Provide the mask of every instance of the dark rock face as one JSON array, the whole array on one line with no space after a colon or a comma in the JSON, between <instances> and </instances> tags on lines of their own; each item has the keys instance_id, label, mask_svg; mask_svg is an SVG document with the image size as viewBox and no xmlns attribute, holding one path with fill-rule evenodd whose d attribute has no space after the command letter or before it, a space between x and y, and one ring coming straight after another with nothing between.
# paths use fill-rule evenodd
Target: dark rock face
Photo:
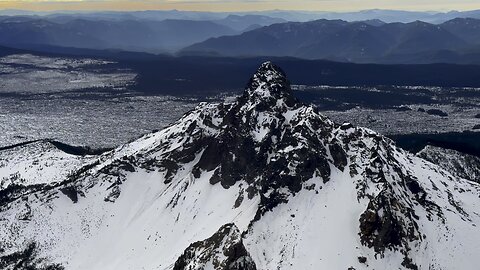
<instances>
[{"instance_id":1,"label":"dark rock face","mask_svg":"<svg viewBox=\"0 0 480 270\"><path fill-rule=\"evenodd\" d=\"M7 270L18 270L22 269L29 270L62 270L65 268L60 265L56 264L46 265L44 263L44 259L38 258L37 253L37 247L35 243L30 243L25 250L6 255L0 256L0 269Z\"/></svg>"},{"instance_id":2,"label":"dark rock face","mask_svg":"<svg viewBox=\"0 0 480 270\"><path fill-rule=\"evenodd\" d=\"M298 100L294 97L288 80L283 70L276 66L270 62L266 62L260 66L260 67L250 80L240 102L244 104L252 100L256 105L256 109L259 111L266 111L276 106L277 100L284 100L286 107L297 107L301 105Z\"/></svg>"},{"instance_id":3,"label":"dark rock face","mask_svg":"<svg viewBox=\"0 0 480 270\"><path fill-rule=\"evenodd\" d=\"M330 153L333 159L334 163L335 166L342 171L344 170L348 163L347 156L345 152L341 146L337 143L331 143L329 146Z\"/></svg>"},{"instance_id":4,"label":"dark rock face","mask_svg":"<svg viewBox=\"0 0 480 270\"><path fill-rule=\"evenodd\" d=\"M299 149L281 152L281 150L290 147L297 147L296 134L313 136L299 126L297 130L295 123L287 123L284 114L288 111L300 108L302 104L293 97L289 83L284 74L279 68L268 62L261 66L248 85L244 94L225 114L221 128L220 134L212 143L208 142L201 159L196 168L208 171L217 167L210 183L215 184L218 180L226 189L242 179L250 183L255 182L258 189L263 190L286 187L293 192L298 192L301 188L302 183L312 177L317 169L326 182L330 174L328 163L325 157L327 150L312 137L311 144ZM259 122L259 117L264 113L274 120L266 123ZM264 130L264 137L259 139L252 135L259 130ZM287 169L291 163L295 163L295 172ZM321 129L324 123L316 123L315 129ZM284 129L280 127L292 124L291 127ZM278 155L269 158L274 152ZM281 130L285 131L282 135Z\"/></svg>"},{"instance_id":5,"label":"dark rock face","mask_svg":"<svg viewBox=\"0 0 480 270\"><path fill-rule=\"evenodd\" d=\"M213 265L215 270L256 270L255 264L244 246L241 238L241 234L238 229L234 224L226 224L219 229L216 233L206 240L197 242L190 245L175 263L173 270L197 270L204 269L205 265L209 264Z\"/></svg>"},{"instance_id":6,"label":"dark rock face","mask_svg":"<svg viewBox=\"0 0 480 270\"><path fill-rule=\"evenodd\" d=\"M295 98L283 71L268 61L261 66L249 82L243 95L234 103L217 105L210 110L200 114L200 119L193 121L184 130L190 140L161 159L160 170L165 171L167 179L173 177L179 168L178 164L191 162L200 154L199 161L193 166L193 175L198 178L205 172L214 172L210 179L211 184L219 184L228 189L240 181L248 182L250 190L261 195L272 189L271 196L262 197L263 211L270 209L279 203L286 202L287 194L275 191L285 188L291 193L299 192L305 182L315 176L321 178L323 182L329 182L331 170L329 163L328 152L332 155L337 167L343 170L347 163L345 152L340 144L335 143L327 150L328 139L330 132L334 127L330 121L319 119L317 113L313 108L305 106ZM210 129L212 133L206 134L205 128ZM294 110L302 117L293 115Z\"/></svg>"},{"instance_id":7,"label":"dark rock face","mask_svg":"<svg viewBox=\"0 0 480 270\"><path fill-rule=\"evenodd\" d=\"M72 200L73 203L77 203L78 201L78 194L75 188L76 187L70 186L69 187L61 188L60 191Z\"/></svg>"},{"instance_id":8,"label":"dark rock face","mask_svg":"<svg viewBox=\"0 0 480 270\"><path fill-rule=\"evenodd\" d=\"M423 240L425 236L420 232L417 215L415 211L416 206L421 206L427 213L429 220L437 219L444 223L443 213L440 207L429 199L426 192L417 179L406 170L403 164L394 157L395 147L392 142L374 134L372 138L374 143L372 147L366 148L359 142L360 150L357 155L369 158L363 173L359 167L354 170L353 175L362 174L363 180L357 183L357 195L359 199L369 199L367 209L361 214L359 221L359 234L362 244L375 250L375 253L382 257L386 250L399 251L404 257L404 267L411 269L417 269L410 252L415 245ZM380 193L369 193L372 185L379 189ZM352 134L350 138L352 144L357 136ZM352 160L351 163L357 166L359 160Z\"/></svg>"},{"instance_id":9,"label":"dark rock face","mask_svg":"<svg viewBox=\"0 0 480 270\"><path fill-rule=\"evenodd\" d=\"M381 194L372 200L371 200L366 211L360 216L360 235L363 244L369 247L373 247L375 251L381 253L387 248L393 249L396 247L401 245L401 240L403 236L402 225L399 220L395 217L394 213L395 209L392 209L392 202L385 195Z\"/></svg>"},{"instance_id":10,"label":"dark rock face","mask_svg":"<svg viewBox=\"0 0 480 270\"><path fill-rule=\"evenodd\" d=\"M360 217L360 230L359 234L362 244L370 248L374 249L376 253L383 257L384 252L387 250L399 251L403 254L404 258L402 265L409 269L417 269L418 267L412 259L410 252L412 243L416 241L421 241L424 237L420 232L416 220L418 218L413 210L400 203L392 194L390 189L386 189L370 201L367 208Z\"/></svg>"}]
</instances>

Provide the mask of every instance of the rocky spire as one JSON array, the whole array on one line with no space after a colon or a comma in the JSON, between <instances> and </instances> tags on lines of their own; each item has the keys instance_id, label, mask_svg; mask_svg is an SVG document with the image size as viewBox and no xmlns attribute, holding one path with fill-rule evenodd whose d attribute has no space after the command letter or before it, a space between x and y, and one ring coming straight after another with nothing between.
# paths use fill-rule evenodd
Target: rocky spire
<instances>
[{"instance_id":1,"label":"rocky spire","mask_svg":"<svg viewBox=\"0 0 480 270\"><path fill-rule=\"evenodd\" d=\"M274 105L281 98L287 106L292 106L298 102L294 97L288 80L283 70L269 61L262 64L250 80L244 92L243 99L249 100L255 103L261 103L265 105Z\"/></svg>"}]
</instances>

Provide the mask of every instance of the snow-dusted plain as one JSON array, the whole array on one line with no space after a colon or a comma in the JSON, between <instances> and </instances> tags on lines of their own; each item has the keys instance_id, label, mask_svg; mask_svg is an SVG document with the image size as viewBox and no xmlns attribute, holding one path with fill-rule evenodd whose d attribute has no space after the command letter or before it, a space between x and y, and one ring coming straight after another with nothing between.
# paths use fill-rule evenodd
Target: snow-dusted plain
<instances>
[{"instance_id":1,"label":"snow-dusted plain","mask_svg":"<svg viewBox=\"0 0 480 270\"><path fill-rule=\"evenodd\" d=\"M127 142L153 130L164 128L177 119L184 113L194 108L198 102L184 98L165 96L143 96L104 92L97 92L93 94L60 94L53 96L18 97L16 96L0 98L0 147L6 146L27 141L48 138L75 145L111 148Z\"/></svg>"},{"instance_id":2,"label":"snow-dusted plain","mask_svg":"<svg viewBox=\"0 0 480 270\"><path fill-rule=\"evenodd\" d=\"M73 158L55 150L39 155L37 164L63 159L62 165L44 167L56 180L43 179L34 173L23 175L31 178L23 182L38 185L7 184L0 192L0 265L2 269L44 269L169 269L263 270L278 269L477 269L480 262L480 185L456 176L427 161L397 148L392 141L368 129L336 124L310 106L304 105L294 98L283 72L270 63L264 63L253 77L243 95L233 102L217 104L202 104L165 129L149 134L101 155ZM10 171L27 169L39 172L23 149L13 154L10 148L5 166ZM81 168L76 167L79 159L84 159Z\"/></svg>"},{"instance_id":3,"label":"snow-dusted plain","mask_svg":"<svg viewBox=\"0 0 480 270\"><path fill-rule=\"evenodd\" d=\"M92 147L114 147L156 129L163 128L177 119L184 113L194 108L198 101L187 98L143 95L129 91L129 87L135 83L136 74L131 70L118 68L113 62L84 58L70 58L39 56L27 54L0 57L0 131L0 147L11 145L27 141L49 138L76 145L86 145Z\"/></svg>"},{"instance_id":4,"label":"snow-dusted plain","mask_svg":"<svg viewBox=\"0 0 480 270\"><path fill-rule=\"evenodd\" d=\"M62 92L82 89L111 87L120 89L132 83L136 74L129 70L117 70L114 72L110 71L108 64L115 64L107 61L84 58L84 59L50 57L25 54L20 55L11 55L0 57L0 94L10 93L15 94L36 94Z\"/></svg>"},{"instance_id":5,"label":"snow-dusted plain","mask_svg":"<svg viewBox=\"0 0 480 270\"><path fill-rule=\"evenodd\" d=\"M476 125L480 125L480 118L475 117L480 111L480 88L460 88L417 86L379 86L375 87L353 86L307 86L297 85L293 88L300 93L304 92L314 97L314 102L324 114L333 120L338 122L347 121L359 126L367 127L386 135L399 134L426 133L439 133L472 131ZM446 116L441 116L427 113L430 110L438 110L444 112Z\"/></svg>"}]
</instances>

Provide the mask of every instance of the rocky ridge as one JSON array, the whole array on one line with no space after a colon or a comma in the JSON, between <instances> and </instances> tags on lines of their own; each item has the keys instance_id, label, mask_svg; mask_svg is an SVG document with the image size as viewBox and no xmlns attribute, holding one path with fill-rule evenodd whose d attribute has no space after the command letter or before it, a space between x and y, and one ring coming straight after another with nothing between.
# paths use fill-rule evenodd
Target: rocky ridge
<instances>
[{"instance_id":1,"label":"rocky ridge","mask_svg":"<svg viewBox=\"0 0 480 270\"><path fill-rule=\"evenodd\" d=\"M479 157L463 153L455 150L432 146L428 145L416 155L427 160L439 166L458 177L480 183L480 159Z\"/></svg>"}]
</instances>

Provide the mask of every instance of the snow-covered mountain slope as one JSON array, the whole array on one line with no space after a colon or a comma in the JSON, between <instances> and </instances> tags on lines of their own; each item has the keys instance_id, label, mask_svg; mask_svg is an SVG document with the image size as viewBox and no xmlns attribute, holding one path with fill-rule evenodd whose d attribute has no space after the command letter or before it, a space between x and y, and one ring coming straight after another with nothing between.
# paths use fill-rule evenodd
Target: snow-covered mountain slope
<instances>
[{"instance_id":1,"label":"snow-covered mountain slope","mask_svg":"<svg viewBox=\"0 0 480 270\"><path fill-rule=\"evenodd\" d=\"M66 181L34 187L13 188L0 191L0 269L30 268L35 269L163 269L167 270L206 269L224 270L243 269L478 269L480 249L480 185L454 176L435 165L397 148L392 141L370 130L346 124L337 125L311 107L302 104L295 99L284 73L271 63L265 63L256 72L242 96L232 103L202 104L162 131L146 135L133 142L101 155L69 175Z\"/></svg>"},{"instance_id":2,"label":"snow-covered mountain slope","mask_svg":"<svg viewBox=\"0 0 480 270\"><path fill-rule=\"evenodd\" d=\"M475 156L466 154L455 150L432 146L428 145L417 154L418 156L438 165L442 168L446 170L459 177L480 183L480 158Z\"/></svg>"},{"instance_id":3,"label":"snow-covered mountain slope","mask_svg":"<svg viewBox=\"0 0 480 270\"><path fill-rule=\"evenodd\" d=\"M27 186L41 184L50 184L56 182L61 182L67 179L68 175L84 165L94 158L93 156L86 156L76 155L63 151L56 146L57 142L49 140L38 140L0 149L0 190L7 188L10 184L22 185Z\"/></svg>"}]
</instances>

